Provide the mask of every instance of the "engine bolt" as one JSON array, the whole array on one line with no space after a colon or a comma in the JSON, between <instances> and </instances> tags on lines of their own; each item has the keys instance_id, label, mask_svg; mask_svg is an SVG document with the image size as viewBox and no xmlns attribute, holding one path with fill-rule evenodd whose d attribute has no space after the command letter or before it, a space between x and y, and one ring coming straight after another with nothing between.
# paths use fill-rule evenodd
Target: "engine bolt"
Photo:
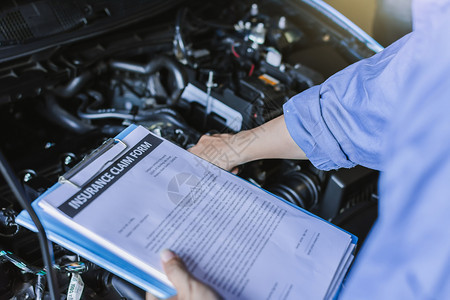
<instances>
[{"instance_id":1,"label":"engine bolt","mask_svg":"<svg viewBox=\"0 0 450 300\"><path fill-rule=\"evenodd\" d=\"M32 179L32 175L30 173L26 173L24 176L23 181L26 182L27 182Z\"/></svg>"},{"instance_id":2,"label":"engine bolt","mask_svg":"<svg viewBox=\"0 0 450 300\"><path fill-rule=\"evenodd\" d=\"M68 156L65 157L64 162L65 165L68 165L72 163L73 159L72 157L68 155Z\"/></svg>"}]
</instances>

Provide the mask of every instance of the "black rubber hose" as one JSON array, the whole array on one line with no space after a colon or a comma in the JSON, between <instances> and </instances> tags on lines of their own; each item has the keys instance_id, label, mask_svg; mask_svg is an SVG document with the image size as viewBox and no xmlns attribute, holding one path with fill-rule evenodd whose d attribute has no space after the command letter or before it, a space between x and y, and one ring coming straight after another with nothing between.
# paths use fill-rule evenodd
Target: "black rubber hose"
<instances>
[{"instance_id":1,"label":"black rubber hose","mask_svg":"<svg viewBox=\"0 0 450 300\"><path fill-rule=\"evenodd\" d=\"M137 122L150 120L157 116L161 114L167 114L173 116L178 116L176 115L170 114L167 108L162 108L146 111L140 112L136 114L132 114L127 111L123 110L119 110L112 108L105 110L100 109L96 110L91 108L80 108L78 112L78 116L83 119L95 120L104 119L118 119L129 120Z\"/></svg>"},{"instance_id":2,"label":"black rubber hose","mask_svg":"<svg viewBox=\"0 0 450 300\"><path fill-rule=\"evenodd\" d=\"M163 56L157 56L148 63L149 64L143 65L120 61L112 61L110 64L111 68L118 70L149 76L163 69L168 70L173 77L176 85L176 89L177 90L173 91L167 104L172 105L176 102L181 92L187 84L186 76L183 71L177 63L171 59L167 57Z\"/></svg>"},{"instance_id":3,"label":"black rubber hose","mask_svg":"<svg viewBox=\"0 0 450 300\"><path fill-rule=\"evenodd\" d=\"M103 109L97 109L103 102L103 98L99 92L89 91L89 96L85 94L81 94L77 95L77 99L79 99L82 103L78 110L78 116L83 119L93 120L106 119L116 119L131 120L136 122L143 121L152 120L156 117L160 115L171 116L174 121L173 123L180 123L176 119L181 120L182 118L180 114L174 110L168 107L162 107L150 110L139 111L135 114L130 113L130 111L126 110L122 110L113 108ZM90 98L95 100L90 104L89 103Z\"/></svg>"},{"instance_id":4,"label":"black rubber hose","mask_svg":"<svg viewBox=\"0 0 450 300\"><path fill-rule=\"evenodd\" d=\"M51 94L47 94L45 97L45 106L41 112L46 116L48 120L70 131L81 135L95 129L95 127L89 124L83 122L62 108L57 102L55 96Z\"/></svg>"},{"instance_id":5,"label":"black rubber hose","mask_svg":"<svg viewBox=\"0 0 450 300\"><path fill-rule=\"evenodd\" d=\"M42 254L43 259L46 269L47 280L51 298L53 300L59 300L60 298L57 294L57 288L58 288L56 275L53 269L52 247L51 243L47 238L45 231L38 217L32 207L23 187L20 183L12 169L0 149L0 171L20 204L28 213L33 221L37 229L37 233Z\"/></svg>"},{"instance_id":6,"label":"black rubber hose","mask_svg":"<svg viewBox=\"0 0 450 300\"><path fill-rule=\"evenodd\" d=\"M56 87L52 90L53 93L59 97L64 98L71 98L78 94L92 78L93 77L91 72L87 71L76 77L72 79L69 83L64 86L60 86Z\"/></svg>"},{"instance_id":7,"label":"black rubber hose","mask_svg":"<svg viewBox=\"0 0 450 300\"><path fill-rule=\"evenodd\" d=\"M173 92L172 92L169 105L173 105L177 100L179 96L180 91L186 86L186 79L183 72L176 62L164 56L161 56L154 59L147 64L145 68L148 74L152 74L157 72L162 69L167 69L171 73L174 78L174 81L177 87L177 89Z\"/></svg>"}]
</instances>

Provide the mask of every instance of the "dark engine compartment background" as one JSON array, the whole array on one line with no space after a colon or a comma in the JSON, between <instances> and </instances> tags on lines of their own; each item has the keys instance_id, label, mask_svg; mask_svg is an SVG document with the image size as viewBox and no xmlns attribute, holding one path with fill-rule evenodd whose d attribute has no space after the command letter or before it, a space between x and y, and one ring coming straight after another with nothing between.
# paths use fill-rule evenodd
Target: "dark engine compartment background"
<instances>
[{"instance_id":1,"label":"dark engine compartment background","mask_svg":"<svg viewBox=\"0 0 450 300\"><path fill-rule=\"evenodd\" d=\"M184 148L189 148L205 133L234 132L255 127L281 114L283 104L292 96L316 84L348 65L375 53L368 46L305 1L261 1L257 4L247 1L204 3L195 0L182 4L169 1L147 3L138 11L140 1L132 1L124 6L103 2L73 1L52 6L53 1L40 1L38 6L58 16L62 9L75 11L73 26L51 28L28 35L19 35L13 26L0 36L1 53L0 74L0 118L3 129L1 149L13 167L31 200L37 198L61 176L107 139L114 136L131 123L139 124ZM265 160L242 165L239 176L356 234L362 243L377 216L377 172L362 167L328 172L318 170L308 162L288 160ZM35 234L15 224L14 218L22 209L2 179L0 185L0 299L35 299L39 275L34 270L42 268L42 259ZM143 292L110 273L59 246L54 244L55 262L61 266L82 261L88 268L82 275L86 285L83 299L135 299L143 296ZM0 16L5 23L14 12L26 16L29 0L15 5L8 3ZM61 292L66 293L70 272L62 267L58 274ZM47 22L59 22L57 17ZM135 22L129 17L136 13ZM106 21L118 15L117 20Z\"/></svg>"}]
</instances>

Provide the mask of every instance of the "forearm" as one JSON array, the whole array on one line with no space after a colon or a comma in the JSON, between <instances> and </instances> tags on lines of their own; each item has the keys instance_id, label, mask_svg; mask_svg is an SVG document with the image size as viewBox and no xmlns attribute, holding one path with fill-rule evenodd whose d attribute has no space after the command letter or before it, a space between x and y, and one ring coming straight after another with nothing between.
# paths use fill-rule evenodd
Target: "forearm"
<instances>
[{"instance_id":1,"label":"forearm","mask_svg":"<svg viewBox=\"0 0 450 300\"><path fill-rule=\"evenodd\" d=\"M283 115L282 115L256 128L238 133L237 135L242 135L242 139L246 139L252 141L245 150L243 150L242 156L243 162L260 159L280 158L291 159L307 159L305 154L302 150L291 137L287 129Z\"/></svg>"}]
</instances>

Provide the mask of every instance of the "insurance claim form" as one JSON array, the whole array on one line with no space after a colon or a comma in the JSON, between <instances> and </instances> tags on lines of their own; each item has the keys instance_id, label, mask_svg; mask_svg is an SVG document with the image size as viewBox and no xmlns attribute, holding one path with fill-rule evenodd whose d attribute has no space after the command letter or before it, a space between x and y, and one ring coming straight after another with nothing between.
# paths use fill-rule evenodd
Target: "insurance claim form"
<instances>
[{"instance_id":1,"label":"insurance claim form","mask_svg":"<svg viewBox=\"0 0 450 300\"><path fill-rule=\"evenodd\" d=\"M278 198L234 175L220 169L177 146L154 135L139 125L122 139L125 149L119 144L113 147L73 177L73 181L79 183L81 189L69 184L62 184L40 199L38 204L47 215L87 237L99 246L110 250L122 260L146 272L158 280L170 285L161 268L159 254L162 249L168 248L176 252L186 263L190 271L198 278L211 286L226 299L328 299L334 296L352 259L355 242L350 234Z\"/></svg>"}]
</instances>

